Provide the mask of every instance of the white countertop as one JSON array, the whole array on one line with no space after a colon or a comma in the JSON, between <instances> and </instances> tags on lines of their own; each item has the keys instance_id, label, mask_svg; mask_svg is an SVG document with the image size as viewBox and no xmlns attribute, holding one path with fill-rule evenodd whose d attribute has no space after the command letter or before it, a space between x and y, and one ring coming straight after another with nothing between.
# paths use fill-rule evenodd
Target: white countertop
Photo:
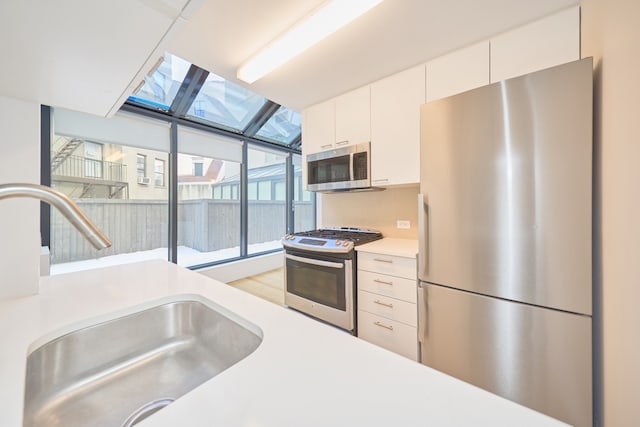
<instances>
[{"instance_id":1,"label":"white countertop","mask_svg":"<svg viewBox=\"0 0 640 427\"><path fill-rule=\"evenodd\" d=\"M415 258L418 252L418 240L410 239L388 238L384 238L366 244L355 246L356 251L382 254L396 256L411 258Z\"/></svg>"},{"instance_id":2,"label":"white countertop","mask_svg":"<svg viewBox=\"0 0 640 427\"><path fill-rule=\"evenodd\" d=\"M42 278L40 295L0 302L0 335L2 342L0 353L0 425L7 427L21 426L26 353L36 339L39 344L64 332L131 312L156 300L182 294L196 294L222 305L260 327L263 333L263 341L254 353L142 422L140 426L268 426L273 427L298 426L404 426L559 426L564 424L373 345L297 313L270 303L199 274L163 261L146 262Z\"/></svg>"}]
</instances>

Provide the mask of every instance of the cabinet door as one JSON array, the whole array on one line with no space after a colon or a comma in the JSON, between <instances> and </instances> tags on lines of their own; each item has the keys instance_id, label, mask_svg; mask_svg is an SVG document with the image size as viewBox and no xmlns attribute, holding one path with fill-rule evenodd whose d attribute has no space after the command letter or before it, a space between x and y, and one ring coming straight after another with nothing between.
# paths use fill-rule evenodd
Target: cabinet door
<instances>
[{"instance_id":1,"label":"cabinet door","mask_svg":"<svg viewBox=\"0 0 640 427\"><path fill-rule=\"evenodd\" d=\"M303 111L302 132L302 139L303 161L304 155L332 148L335 141L335 107L334 100L332 99L308 108Z\"/></svg>"},{"instance_id":2,"label":"cabinet door","mask_svg":"<svg viewBox=\"0 0 640 427\"><path fill-rule=\"evenodd\" d=\"M502 34L491 39L491 83L572 61L580 59L580 18L579 7L574 7L527 25Z\"/></svg>"},{"instance_id":3,"label":"cabinet door","mask_svg":"<svg viewBox=\"0 0 640 427\"><path fill-rule=\"evenodd\" d=\"M372 184L380 186L402 184L414 184L419 182L420 113L420 105L425 102L425 66L421 65L404 71L371 84L371 164Z\"/></svg>"},{"instance_id":4,"label":"cabinet door","mask_svg":"<svg viewBox=\"0 0 640 427\"><path fill-rule=\"evenodd\" d=\"M490 56L489 47L489 41L485 41L434 59L426 64L426 98L427 102L456 94L489 84L490 80L489 72L490 68L489 60Z\"/></svg>"},{"instance_id":5,"label":"cabinet door","mask_svg":"<svg viewBox=\"0 0 640 427\"><path fill-rule=\"evenodd\" d=\"M347 93L335 98L335 141L337 146L366 142L370 141L370 89L368 85Z\"/></svg>"}]
</instances>

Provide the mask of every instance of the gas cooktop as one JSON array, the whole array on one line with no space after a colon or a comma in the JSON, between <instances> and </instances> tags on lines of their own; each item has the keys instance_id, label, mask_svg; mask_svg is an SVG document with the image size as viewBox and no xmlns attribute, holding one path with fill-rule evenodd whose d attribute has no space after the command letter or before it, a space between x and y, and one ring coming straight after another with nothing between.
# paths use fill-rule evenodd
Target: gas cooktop
<instances>
[{"instance_id":1,"label":"gas cooktop","mask_svg":"<svg viewBox=\"0 0 640 427\"><path fill-rule=\"evenodd\" d=\"M374 241L383 238L382 233L376 230L365 229L354 227L332 227L296 233L290 235L283 236L282 243L284 247L310 250L324 252L348 252L353 250L354 246Z\"/></svg>"}]
</instances>

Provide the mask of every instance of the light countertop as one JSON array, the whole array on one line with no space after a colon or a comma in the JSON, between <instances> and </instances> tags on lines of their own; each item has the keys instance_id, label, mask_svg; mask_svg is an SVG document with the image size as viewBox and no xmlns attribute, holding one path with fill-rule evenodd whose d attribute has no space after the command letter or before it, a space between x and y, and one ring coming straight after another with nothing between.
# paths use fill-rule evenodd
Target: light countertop
<instances>
[{"instance_id":1,"label":"light countertop","mask_svg":"<svg viewBox=\"0 0 640 427\"><path fill-rule=\"evenodd\" d=\"M7 427L21 426L25 367L25 359L29 348L76 328L120 316L183 294L196 294L225 307L258 326L263 332L263 341L254 353L142 422L140 426L297 426L468 426L559 426L564 424L373 345L295 312L268 302L199 274L163 261L146 262L42 278L40 295L0 302L0 335L2 342L0 353L0 425Z\"/></svg>"},{"instance_id":2,"label":"light countertop","mask_svg":"<svg viewBox=\"0 0 640 427\"><path fill-rule=\"evenodd\" d=\"M397 256L411 258L415 258L418 252L418 240L393 238L384 238L372 242L361 245L355 247L356 251L363 252L375 253L393 256Z\"/></svg>"}]
</instances>

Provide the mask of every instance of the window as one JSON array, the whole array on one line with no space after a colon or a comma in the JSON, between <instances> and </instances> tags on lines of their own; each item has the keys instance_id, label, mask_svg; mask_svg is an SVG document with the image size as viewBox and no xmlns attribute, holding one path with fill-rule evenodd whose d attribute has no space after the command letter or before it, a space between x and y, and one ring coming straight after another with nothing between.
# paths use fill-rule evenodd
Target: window
<instances>
[{"instance_id":1,"label":"window","mask_svg":"<svg viewBox=\"0 0 640 427\"><path fill-rule=\"evenodd\" d=\"M55 138L51 143L52 185L86 206L91 218L114 242L113 248L96 253L53 211L50 223L52 262L62 272L70 264L84 263L105 265L152 257L175 260L181 265L195 268L275 250L281 250L280 239L293 224L286 224L292 218L287 175L291 173L287 160L300 145L300 115L239 86L170 54L165 54L160 62L116 115L109 120L63 109L54 109ZM174 169L168 164L171 135L176 137L178 166ZM178 211L169 225L169 198ZM241 168L244 149L249 153L247 168ZM167 183L177 182L177 194L170 194L175 189ZM247 212L247 222L242 222L240 212ZM248 200L246 206L241 196L246 193ZM169 235L170 228L178 233ZM95 256L102 256L97 264ZM170 131L177 128L177 135Z\"/></svg>"},{"instance_id":2,"label":"window","mask_svg":"<svg viewBox=\"0 0 640 427\"><path fill-rule=\"evenodd\" d=\"M293 155L292 161L293 165L294 189L293 203L294 217L294 226L293 231L296 232L311 230L315 228L315 198L312 193L304 190L302 184L302 178L301 155Z\"/></svg>"},{"instance_id":3,"label":"window","mask_svg":"<svg viewBox=\"0 0 640 427\"><path fill-rule=\"evenodd\" d=\"M193 156L179 152L178 161L178 264L184 266L194 266L239 257L241 243L240 202L237 192L238 185L232 182L238 182L241 163L210 157L198 157L198 162L193 163ZM215 145L215 140L209 142Z\"/></svg>"},{"instance_id":4,"label":"window","mask_svg":"<svg viewBox=\"0 0 640 427\"><path fill-rule=\"evenodd\" d=\"M144 177L145 179L146 175L146 156L141 154L137 154L136 159L136 168L138 180L138 183L142 183Z\"/></svg>"},{"instance_id":5,"label":"window","mask_svg":"<svg viewBox=\"0 0 640 427\"><path fill-rule=\"evenodd\" d=\"M97 143L93 142L85 141L83 145L84 145L84 163L85 175L86 177L101 178L102 176L102 144Z\"/></svg>"},{"instance_id":6,"label":"window","mask_svg":"<svg viewBox=\"0 0 640 427\"><path fill-rule=\"evenodd\" d=\"M154 182L155 186L161 187L165 187L165 161L161 159L155 159L154 164Z\"/></svg>"},{"instance_id":7,"label":"window","mask_svg":"<svg viewBox=\"0 0 640 427\"><path fill-rule=\"evenodd\" d=\"M52 187L70 197L82 210L113 242L113 247L97 252L88 243L56 209L51 209L50 224L51 273L56 274L148 259L166 259L168 243L168 192L144 185L134 185L145 177L145 164L147 156L152 156L163 164L168 154L146 149L143 155L138 148L122 144L98 144L105 160L100 161L102 174L96 166L90 166L78 167L80 156L70 156L61 162L52 176ZM59 142L51 144L52 154L63 152L65 143L70 138L53 138ZM96 146L91 146L84 154L92 153ZM91 175L85 174L90 169Z\"/></svg>"},{"instance_id":8,"label":"window","mask_svg":"<svg viewBox=\"0 0 640 427\"><path fill-rule=\"evenodd\" d=\"M198 176L199 177L204 176L204 168L203 170L204 165L203 162L199 161L198 162L194 162L193 167L194 165L194 173L193 171L194 176Z\"/></svg>"},{"instance_id":9,"label":"window","mask_svg":"<svg viewBox=\"0 0 640 427\"><path fill-rule=\"evenodd\" d=\"M274 200L272 188L274 182L281 181L286 174L286 155L250 145L248 152L248 184L257 183L257 200L248 200L248 253L252 254L280 248L280 239L286 232L286 201Z\"/></svg>"}]
</instances>

